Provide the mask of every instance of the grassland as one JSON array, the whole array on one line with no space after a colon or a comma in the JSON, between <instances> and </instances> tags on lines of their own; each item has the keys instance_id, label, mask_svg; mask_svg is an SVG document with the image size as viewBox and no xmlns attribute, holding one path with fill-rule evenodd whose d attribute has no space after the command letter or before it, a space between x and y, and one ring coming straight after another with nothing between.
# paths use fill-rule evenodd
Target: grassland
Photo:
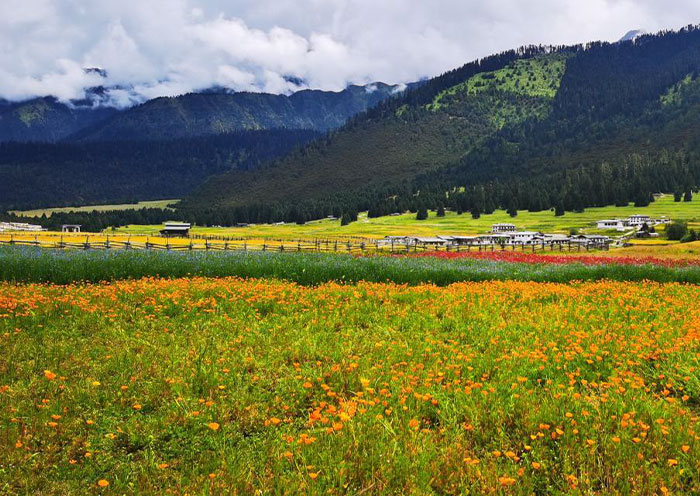
<instances>
[{"instance_id":1,"label":"grassland","mask_svg":"<svg viewBox=\"0 0 700 496\"><path fill-rule=\"evenodd\" d=\"M168 208L180 201L176 199L170 200L159 200L143 201L132 204L93 205L93 206L62 207L20 211L13 211L14 214L31 217L40 217L43 215L50 216L54 213L67 212L97 212L110 211L133 210L144 208Z\"/></svg>"},{"instance_id":2,"label":"grassland","mask_svg":"<svg viewBox=\"0 0 700 496\"><path fill-rule=\"evenodd\" d=\"M693 226L700 227L700 198L688 203L683 202L675 203L671 195L664 195L648 207L638 208L631 205L626 207L616 207L590 208L581 213L568 213L561 217L555 217L552 211L534 212L520 211L517 217L512 218L504 211L498 211L490 215L483 215L478 219L474 219L468 214L459 215L449 211L444 218L436 217L435 212L431 212L428 220L417 221L414 214L406 214L368 219L365 214L360 214L358 222L345 226L340 226L340 222L335 220L325 220L315 221L302 225L291 224L277 225L258 225L236 228L221 228L193 227L192 234L230 236L245 238L304 239L346 238L352 236L371 238L381 238L388 235L413 235L432 236L438 234L454 234L469 235L489 232L493 224L504 222L514 223L521 229L557 233L568 233L570 229L581 229L591 233L602 232L595 229L595 221L604 219L621 217L625 218L635 214L645 214L655 218L664 216L674 219L690 221ZM129 226L116 231L120 233L145 234L155 234L162 226Z\"/></svg>"},{"instance_id":3,"label":"grassland","mask_svg":"<svg viewBox=\"0 0 700 496\"><path fill-rule=\"evenodd\" d=\"M518 61L498 71L477 74L463 83L452 87L438 94L429 108L433 110L438 110L448 106L451 99L456 95L465 94L473 95L490 90L501 91L537 97L554 98L558 89L566 67L567 54L551 54Z\"/></svg>"},{"instance_id":4,"label":"grassland","mask_svg":"<svg viewBox=\"0 0 700 496\"><path fill-rule=\"evenodd\" d=\"M598 282L572 284L498 282L458 284L447 287L376 284L303 286L271 280L149 279L108 284L59 286L0 284L0 387L0 488L7 494L699 494L700 349L698 287L674 284Z\"/></svg>"}]
</instances>

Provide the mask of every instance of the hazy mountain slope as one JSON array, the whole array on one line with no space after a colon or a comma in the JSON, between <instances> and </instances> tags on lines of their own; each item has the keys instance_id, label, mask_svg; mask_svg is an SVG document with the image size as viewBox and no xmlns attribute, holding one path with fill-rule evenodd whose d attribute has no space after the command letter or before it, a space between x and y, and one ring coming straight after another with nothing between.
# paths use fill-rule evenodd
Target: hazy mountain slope
<instances>
[{"instance_id":1,"label":"hazy mountain slope","mask_svg":"<svg viewBox=\"0 0 700 496\"><path fill-rule=\"evenodd\" d=\"M53 98L47 97L16 103L8 102L0 103L0 142L14 141L29 142L55 142L60 140L119 112L115 109L110 107L70 106L62 103Z\"/></svg>"},{"instance_id":2,"label":"hazy mountain slope","mask_svg":"<svg viewBox=\"0 0 700 496\"><path fill-rule=\"evenodd\" d=\"M157 98L121 113L92 128L86 129L72 137L72 141L100 141L157 140L221 134L245 130L274 129L306 129L325 131L339 127L351 117L372 107L396 92L398 87L379 83L368 87L352 86L341 92L330 92L314 90L300 91L289 96L258 93L196 93L170 98Z\"/></svg>"}]
</instances>

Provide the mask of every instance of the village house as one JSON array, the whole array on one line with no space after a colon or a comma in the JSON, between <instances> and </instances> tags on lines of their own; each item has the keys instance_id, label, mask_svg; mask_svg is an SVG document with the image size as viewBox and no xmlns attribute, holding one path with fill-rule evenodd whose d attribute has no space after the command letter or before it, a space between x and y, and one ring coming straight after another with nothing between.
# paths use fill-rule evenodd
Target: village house
<instances>
[{"instance_id":1,"label":"village house","mask_svg":"<svg viewBox=\"0 0 700 496\"><path fill-rule=\"evenodd\" d=\"M0 232L7 231L24 231L37 232L45 230L42 226L38 225L30 224L26 223L6 222L0 222Z\"/></svg>"},{"instance_id":2,"label":"village house","mask_svg":"<svg viewBox=\"0 0 700 496\"><path fill-rule=\"evenodd\" d=\"M189 237L189 231L192 225L188 223L176 222L166 222L163 229L159 233L164 237Z\"/></svg>"},{"instance_id":3,"label":"village house","mask_svg":"<svg viewBox=\"0 0 700 496\"><path fill-rule=\"evenodd\" d=\"M81 225L73 224L65 224L67 225L62 225L61 232L66 233L80 233L81 231Z\"/></svg>"},{"instance_id":4,"label":"village house","mask_svg":"<svg viewBox=\"0 0 700 496\"><path fill-rule=\"evenodd\" d=\"M621 232L630 229L630 225L628 220L618 219L609 219L597 221L597 228L601 230L615 230Z\"/></svg>"},{"instance_id":5,"label":"village house","mask_svg":"<svg viewBox=\"0 0 700 496\"><path fill-rule=\"evenodd\" d=\"M495 234L500 233L508 233L515 232L517 229L515 225L514 224L504 223L501 223L497 224L493 224L491 232Z\"/></svg>"},{"instance_id":6,"label":"village house","mask_svg":"<svg viewBox=\"0 0 700 496\"><path fill-rule=\"evenodd\" d=\"M670 223L670 219L666 217L662 217L659 219L654 219L647 215L634 215L626 219L609 219L597 221L596 225L598 229L605 230L616 230L620 232L632 229L640 229L645 225L652 227L657 225Z\"/></svg>"}]
</instances>

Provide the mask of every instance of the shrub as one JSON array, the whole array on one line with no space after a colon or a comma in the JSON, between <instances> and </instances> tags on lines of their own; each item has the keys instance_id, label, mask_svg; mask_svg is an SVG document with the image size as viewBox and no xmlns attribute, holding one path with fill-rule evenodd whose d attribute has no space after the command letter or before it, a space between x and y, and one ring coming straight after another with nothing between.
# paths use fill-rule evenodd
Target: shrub
<instances>
[{"instance_id":1,"label":"shrub","mask_svg":"<svg viewBox=\"0 0 700 496\"><path fill-rule=\"evenodd\" d=\"M683 222L674 221L666 226L665 230L667 239L677 241L682 239L686 235L688 230L687 223Z\"/></svg>"}]
</instances>

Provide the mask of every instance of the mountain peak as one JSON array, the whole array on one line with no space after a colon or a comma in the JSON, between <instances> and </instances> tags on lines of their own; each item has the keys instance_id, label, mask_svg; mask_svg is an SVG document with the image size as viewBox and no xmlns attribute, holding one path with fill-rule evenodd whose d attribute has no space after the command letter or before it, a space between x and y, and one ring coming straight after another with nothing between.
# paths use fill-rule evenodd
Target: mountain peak
<instances>
[{"instance_id":1,"label":"mountain peak","mask_svg":"<svg viewBox=\"0 0 700 496\"><path fill-rule=\"evenodd\" d=\"M632 30L626 33L618 42L634 41L638 38L644 35L648 34L645 30L639 29L635 30Z\"/></svg>"}]
</instances>

